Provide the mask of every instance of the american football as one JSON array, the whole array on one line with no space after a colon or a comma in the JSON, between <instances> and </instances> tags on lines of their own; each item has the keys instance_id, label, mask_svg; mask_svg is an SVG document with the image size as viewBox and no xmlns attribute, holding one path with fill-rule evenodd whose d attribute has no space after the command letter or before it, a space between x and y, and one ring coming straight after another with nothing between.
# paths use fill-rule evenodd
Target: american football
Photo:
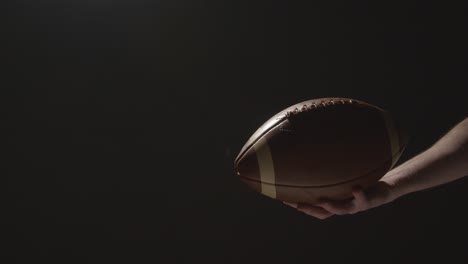
<instances>
[{"instance_id":1,"label":"american football","mask_svg":"<svg viewBox=\"0 0 468 264\"><path fill-rule=\"evenodd\" d=\"M375 183L393 167L401 155L408 141L407 133L396 123L388 111L362 101L346 98L321 98L306 101L290 106L272 117L253 134L243 147L234 162L235 173L252 189L271 198L289 202L316 203L319 198L326 198L338 200L351 198L352 188L358 186L365 189Z\"/></svg>"}]
</instances>

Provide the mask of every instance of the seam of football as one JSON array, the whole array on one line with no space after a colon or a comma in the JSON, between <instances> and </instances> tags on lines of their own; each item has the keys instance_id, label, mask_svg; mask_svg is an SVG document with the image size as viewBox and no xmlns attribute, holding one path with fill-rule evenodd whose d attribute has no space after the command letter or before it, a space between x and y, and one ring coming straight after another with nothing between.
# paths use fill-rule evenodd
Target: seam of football
<instances>
[{"instance_id":1,"label":"seam of football","mask_svg":"<svg viewBox=\"0 0 468 264\"><path fill-rule=\"evenodd\" d=\"M292 117L298 114L311 111L329 108L335 106L346 105L350 105L363 106L372 108L377 109L381 111L385 111L374 105L369 104L359 100L347 98L333 97L329 97L331 98L314 99L298 103L298 105L302 105L302 107L296 107L291 110L287 111L284 117L287 118ZM311 103L308 101L314 101Z\"/></svg>"}]
</instances>

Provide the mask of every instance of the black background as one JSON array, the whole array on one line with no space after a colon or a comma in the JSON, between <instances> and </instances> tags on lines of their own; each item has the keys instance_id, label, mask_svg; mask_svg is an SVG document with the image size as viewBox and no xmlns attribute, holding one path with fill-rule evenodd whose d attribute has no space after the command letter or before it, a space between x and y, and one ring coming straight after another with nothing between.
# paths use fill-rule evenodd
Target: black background
<instances>
[{"instance_id":1,"label":"black background","mask_svg":"<svg viewBox=\"0 0 468 264\"><path fill-rule=\"evenodd\" d=\"M249 190L232 174L233 158L254 130L279 110L303 100L329 96L349 97L363 100L389 110L411 133L411 142L401 160L406 160L427 148L467 114L466 35L465 6L443 2L407 1L403 3L374 1L240 1L123 1L51 1L18 0L2 2L1 87L2 97L2 175L4 191L2 221L2 263L288 263L421 263L434 260L466 264L468 239L466 206L468 181L464 179L433 189L404 197L391 204L352 216L333 217L325 221L317 220Z\"/></svg>"}]
</instances>

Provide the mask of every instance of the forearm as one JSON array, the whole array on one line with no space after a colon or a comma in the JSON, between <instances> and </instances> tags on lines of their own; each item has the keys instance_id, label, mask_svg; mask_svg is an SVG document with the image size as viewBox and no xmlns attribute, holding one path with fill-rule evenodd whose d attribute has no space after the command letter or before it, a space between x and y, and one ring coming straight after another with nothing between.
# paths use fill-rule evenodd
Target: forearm
<instances>
[{"instance_id":1,"label":"forearm","mask_svg":"<svg viewBox=\"0 0 468 264\"><path fill-rule=\"evenodd\" d=\"M395 199L406 194L426 189L452 181L468 175L468 118L461 122L452 129L435 144L427 150L399 166L391 171L381 179L391 186L393 199Z\"/></svg>"}]
</instances>

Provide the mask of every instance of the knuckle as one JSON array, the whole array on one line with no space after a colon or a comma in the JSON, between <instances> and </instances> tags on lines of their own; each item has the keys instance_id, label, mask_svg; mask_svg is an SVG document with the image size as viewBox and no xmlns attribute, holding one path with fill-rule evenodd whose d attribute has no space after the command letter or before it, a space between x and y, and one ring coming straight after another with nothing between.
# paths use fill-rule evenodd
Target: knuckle
<instances>
[{"instance_id":1,"label":"knuckle","mask_svg":"<svg viewBox=\"0 0 468 264\"><path fill-rule=\"evenodd\" d=\"M326 219L327 218L331 216L328 214L320 214L316 216L318 217L316 218L318 218L322 220Z\"/></svg>"},{"instance_id":2,"label":"knuckle","mask_svg":"<svg viewBox=\"0 0 468 264\"><path fill-rule=\"evenodd\" d=\"M369 204L369 200L365 199L363 199L360 203L361 206L367 206Z\"/></svg>"}]
</instances>

